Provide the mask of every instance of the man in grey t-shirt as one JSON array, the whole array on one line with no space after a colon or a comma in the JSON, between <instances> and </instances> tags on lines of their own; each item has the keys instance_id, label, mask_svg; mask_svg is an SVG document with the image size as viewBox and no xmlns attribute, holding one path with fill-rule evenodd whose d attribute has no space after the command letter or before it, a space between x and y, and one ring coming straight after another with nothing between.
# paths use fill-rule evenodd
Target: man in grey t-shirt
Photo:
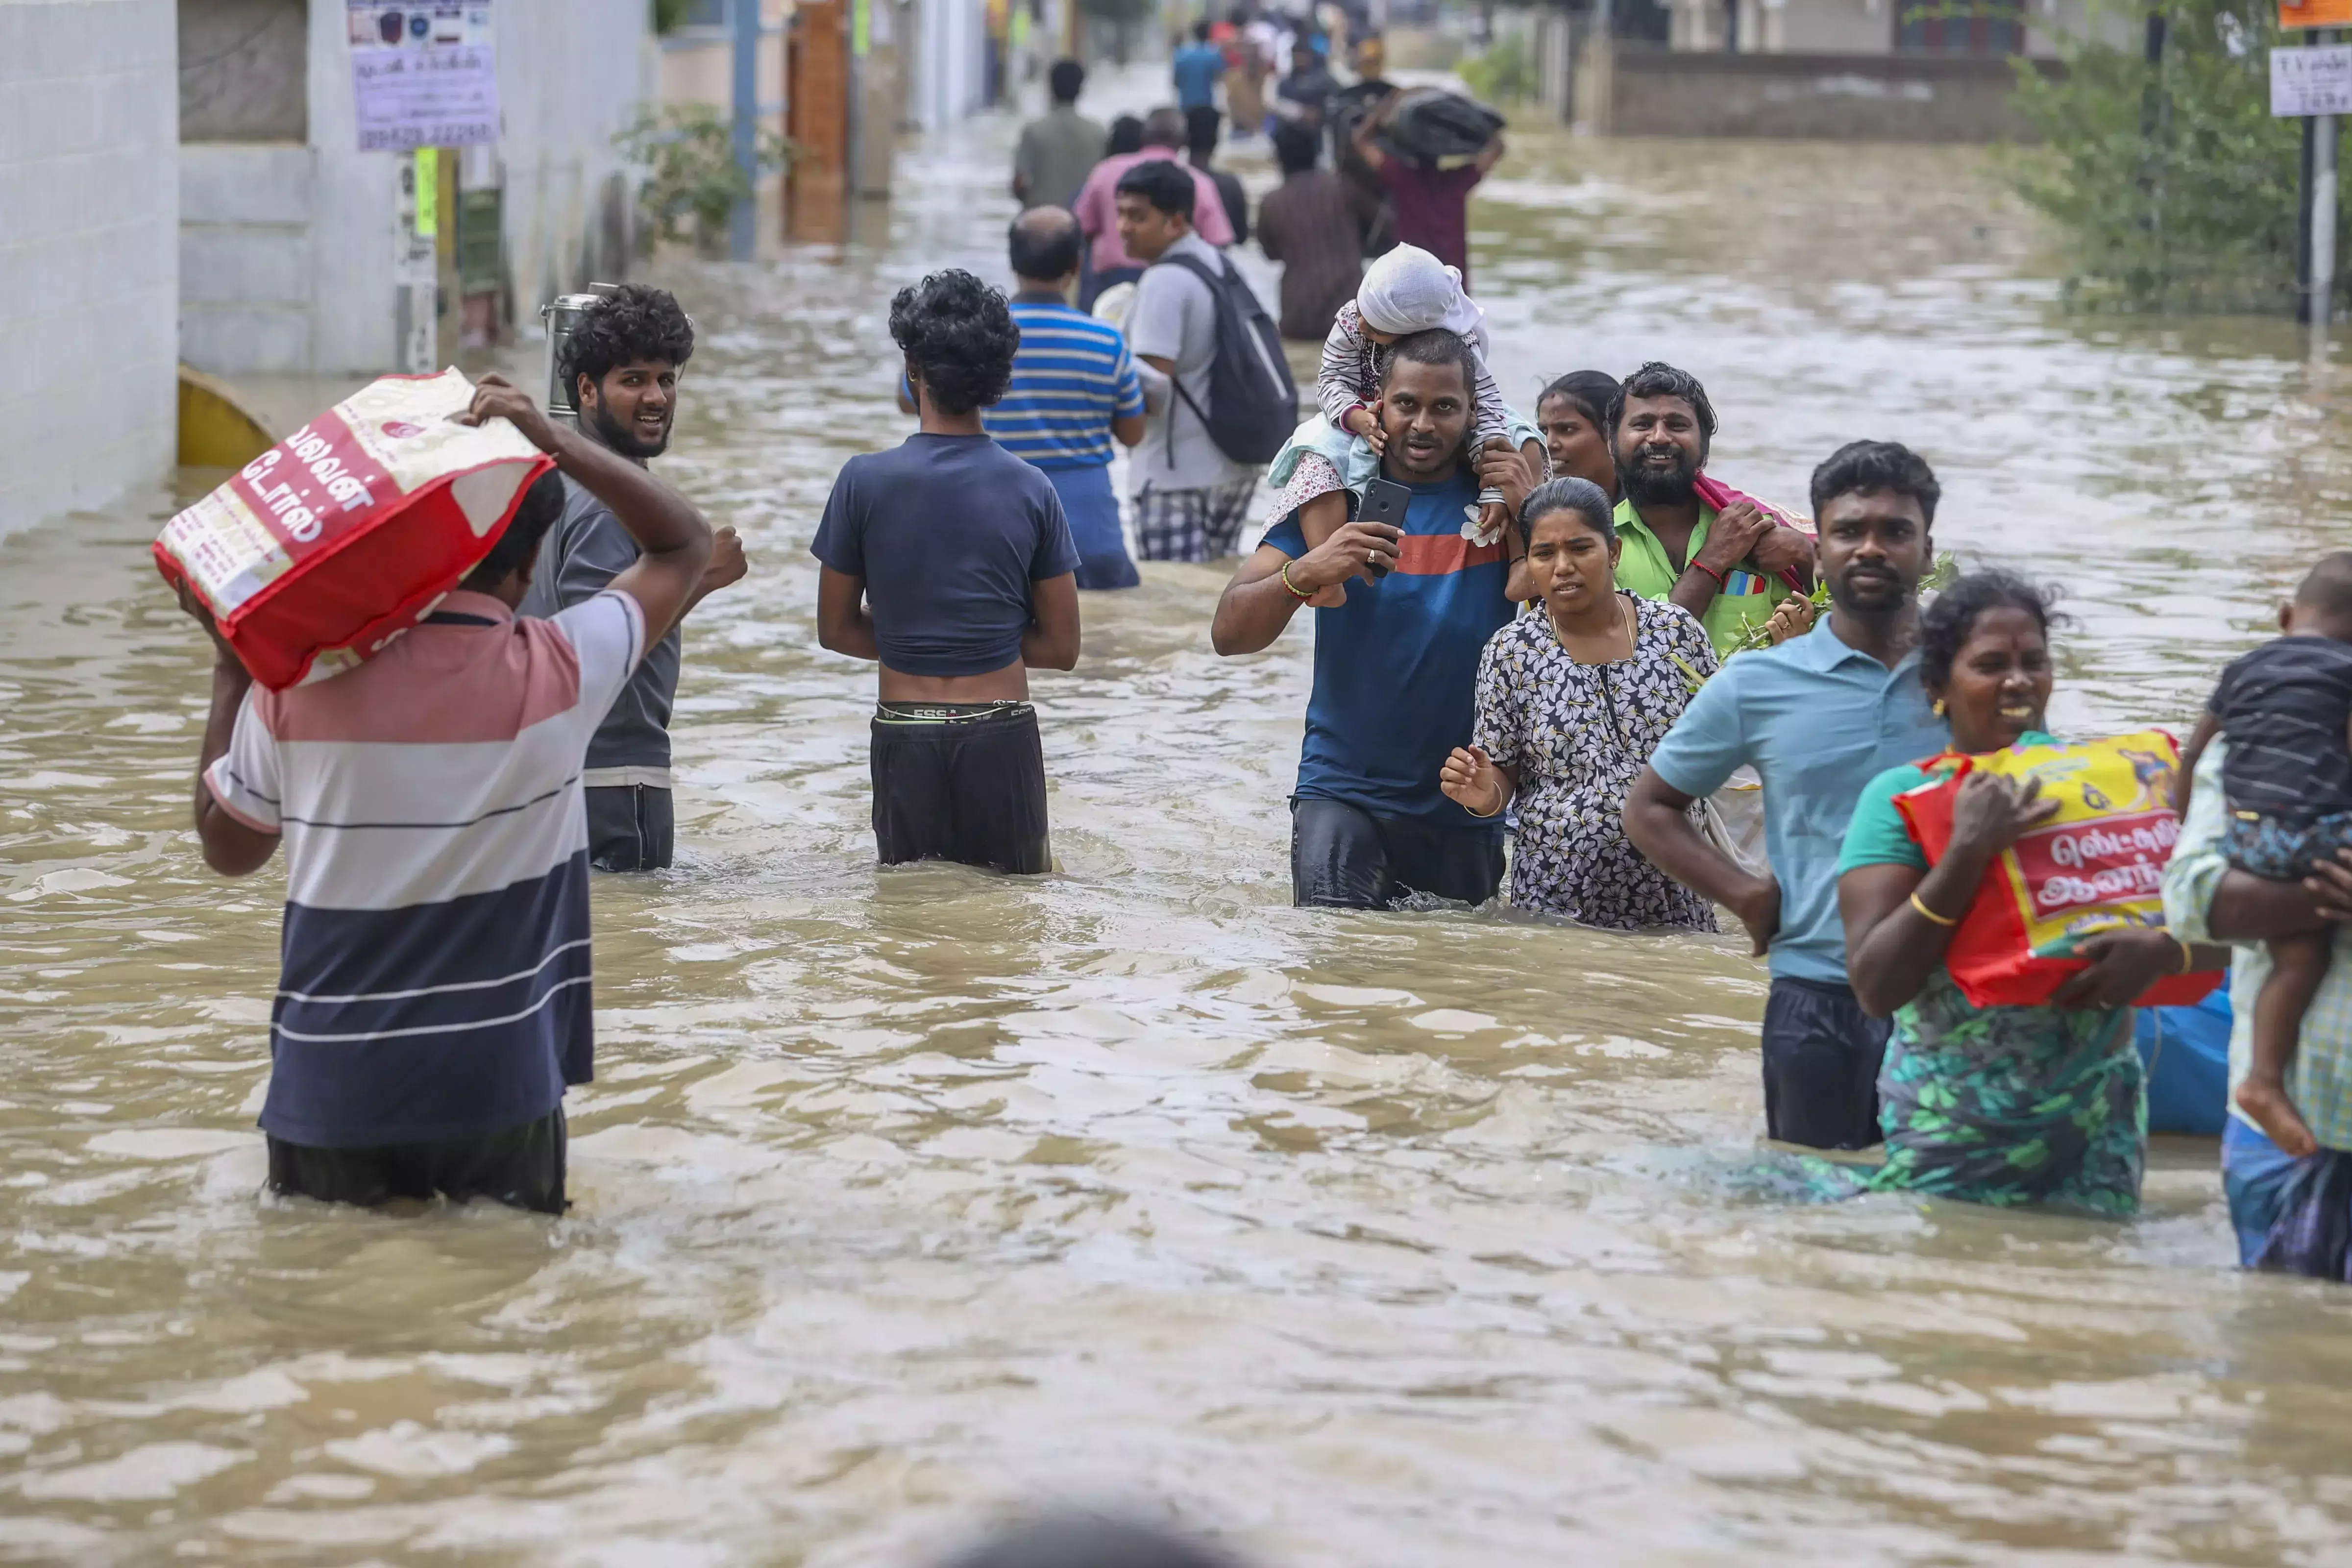
<instances>
[{"instance_id":1,"label":"man in grey t-shirt","mask_svg":"<svg viewBox=\"0 0 2352 1568\"><path fill-rule=\"evenodd\" d=\"M678 373L693 351L693 327L671 293L630 284L604 297L584 313L568 346L564 373L574 387L580 433L640 466L665 451L672 433ZM682 643L676 625L646 654L589 742L583 774L592 866L606 871L652 870L670 865L674 841L668 724L679 674ZM593 597L639 558L635 542L595 495L566 475L564 512L541 542L520 614L543 617ZM747 568L739 537L727 528L719 530L702 583L680 617L708 595L741 578Z\"/></svg>"},{"instance_id":2,"label":"man in grey t-shirt","mask_svg":"<svg viewBox=\"0 0 2352 1568\"><path fill-rule=\"evenodd\" d=\"M1048 72L1053 108L1045 115L1023 127L1016 150L1012 190L1024 211L1040 206L1070 207L1092 170L1106 153L1107 133L1100 124L1077 113L1076 104L1086 79L1082 66L1073 58L1057 59Z\"/></svg>"},{"instance_id":3,"label":"man in grey t-shirt","mask_svg":"<svg viewBox=\"0 0 2352 1568\"><path fill-rule=\"evenodd\" d=\"M1216 342L1216 301L1210 286L1185 267L1160 264L1181 256L1196 258L1217 276L1225 266L1222 255L1192 231L1196 184L1188 170L1157 161L1137 164L1120 178L1116 191L1121 247L1147 265L1124 326L1146 390L1148 416L1144 438L1129 460L1139 544L1145 560L1199 562L1234 553L1260 469L1231 461L1216 445L1197 410L1207 411Z\"/></svg>"}]
</instances>

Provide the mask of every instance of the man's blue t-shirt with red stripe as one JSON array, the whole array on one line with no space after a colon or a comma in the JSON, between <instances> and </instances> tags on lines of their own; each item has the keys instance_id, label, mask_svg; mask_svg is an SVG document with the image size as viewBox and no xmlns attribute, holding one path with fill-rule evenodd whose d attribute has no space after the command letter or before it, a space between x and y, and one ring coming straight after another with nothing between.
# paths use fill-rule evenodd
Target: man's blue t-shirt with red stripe
<instances>
[{"instance_id":1,"label":"man's blue t-shirt with red stripe","mask_svg":"<svg viewBox=\"0 0 2352 1568\"><path fill-rule=\"evenodd\" d=\"M1507 595L1508 559L1502 541L1478 546L1462 534L1463 523L1475 514L1479 485L1467 468L1445 482L1412 486L1398 567L1377 584L1350 579L1344 606L1317 610L1315 670L1296 795L1346 802L1375 815L1496 834L1501 825L1475 818L1438 789L1439 771L1452 749L1470 743L1477 665L1489 637L1512 618L1516 608ZM1263 542L1296 559L1307 551L1295 512L1270 530Z\"/></svg>"}]
</instances>

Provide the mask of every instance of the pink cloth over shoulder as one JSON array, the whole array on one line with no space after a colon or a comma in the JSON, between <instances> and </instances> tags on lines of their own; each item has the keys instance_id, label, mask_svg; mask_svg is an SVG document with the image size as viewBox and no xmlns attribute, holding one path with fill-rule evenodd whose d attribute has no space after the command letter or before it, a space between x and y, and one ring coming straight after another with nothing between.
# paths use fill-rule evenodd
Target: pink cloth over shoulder
<instances>
[{"instance_id":1,"label":"pink cloth over shoulder","mask_svg":"<svg viewBox=\"0 0 2352 1568\"><path fill-rule=\"evenodd\" d=\"M1740 491L1708 475L1702 473L1696 479L1694 488L1702 504L1717 513L1739 500L1749 503L1779 523L1811 536L1815 531L1805 525L1810 520L1793 518L1782 510L1761 500ZM1802 591L1802 583L1794 572L1785 570L1779 574L1790 588Z\"/></svg>"},{"instance_id":2,"label":"pink cloth over shoulder","mask_svg":"<svg viewBox=\"0 0 2352 1568\"><path fill-rule=\"evenodd\" d=\"M1095 166L1073 205L1073 212L1090 241L1091 266L1096 273L1143 265L1124 252L1117 231L1116 187L1119 179L1132 167L1150 161L1172 162L1191 174L1195 186L1194 230L1207 243L1222 247L1233 245L1236 239L1216 185L1208 174L1187 163L1180 152L1165 148L1148 148L1140 152L1107 157Z\"/></svg>"}]
</instances>

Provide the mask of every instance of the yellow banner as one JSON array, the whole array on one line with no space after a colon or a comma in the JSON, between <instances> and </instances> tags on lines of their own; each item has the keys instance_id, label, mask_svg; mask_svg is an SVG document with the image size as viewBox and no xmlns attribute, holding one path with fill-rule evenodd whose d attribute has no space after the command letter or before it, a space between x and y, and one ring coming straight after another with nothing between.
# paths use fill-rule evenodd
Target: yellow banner
<instances>
[{"instance_id":1,"label":"yellow banner","mask_svg":"<svg viewBox=\"0 0 2352 1568\"><path fill-rule=\"evenodd\" d=\"M415 233L421 237L433 237L438 235L438 204L439 189L438 172L439 148L425 147L415 151Z\"/></svg>"}]
</instances>

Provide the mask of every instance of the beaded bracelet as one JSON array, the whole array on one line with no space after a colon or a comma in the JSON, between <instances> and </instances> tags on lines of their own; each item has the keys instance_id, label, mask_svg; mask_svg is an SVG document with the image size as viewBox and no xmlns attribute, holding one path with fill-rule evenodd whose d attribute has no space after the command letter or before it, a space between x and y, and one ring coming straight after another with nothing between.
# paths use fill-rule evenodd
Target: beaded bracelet
<instances>
[{"instance_id":1,"label":"beaded bracelet","mask_svg":"<svg viewBox=\"0 0 2352 1568\"><path fill-rule=\"evenodd\" d=\"M1315 595L1311 593L1300 590L1291 581L1288 574L1289 563L1286 561L1278 570L1278 575L1282 584L1299 603L1309 602Z\"/></svg>"}]
</instances>

